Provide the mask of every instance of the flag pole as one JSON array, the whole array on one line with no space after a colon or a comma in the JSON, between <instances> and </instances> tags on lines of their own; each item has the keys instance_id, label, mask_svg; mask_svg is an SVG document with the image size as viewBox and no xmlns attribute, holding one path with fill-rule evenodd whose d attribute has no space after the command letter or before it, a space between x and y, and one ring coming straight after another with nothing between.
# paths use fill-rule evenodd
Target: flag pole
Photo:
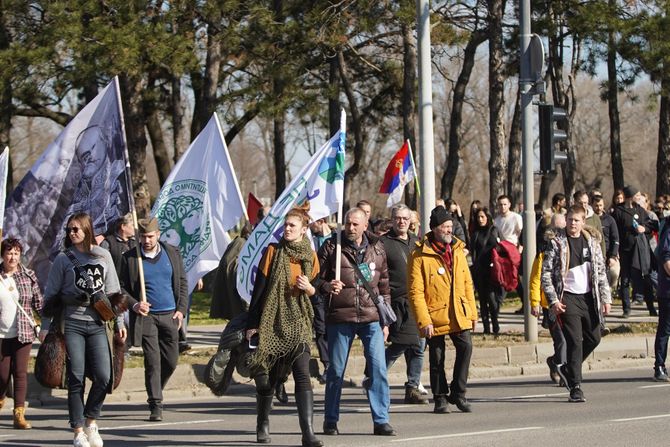
<instances>
[{"instance_id":1,"label":"flag pole","mask_svg":"<svg viewBox=\"0 0 670 447\"><path fill-rule=\"evenodd\" d=\"M409 154L415 181L415 186L418 197L419 196L421 195L420 190L418 175L416 169L413 153L410 140L408 138L406 141L408 145L408 150Z\"/></svg>"},{"instance_id":2,"label":"flag pole","mask_svg":"<svg viewBox=\"0 0 670 447\"><path fill-rule=\"evenodd\" d=\"M0 187L2 188L0 191L0 195L3 199L1 204L2 208L2 217L0 220L0 239L1 241L3 236L4 220L4 213L6 202L6 196L7 180L9 173L9 149L7 145L2 153L4 156L6 152L6 159L5 166L2 167L2 171L4 172L3 178L0 179Z\"/></svg>"},{"instance_id":3,"label":"flag pole","mask_svg":"<svg viewBox=\"0 0 670 447\"><path fill-rule=\"evenodd\" d=\"M231 168L232 175L236 190L241 204L243 209L245 218L249 223L249 218L248 213L245 202L244 202L238 182L229 153L218 117L217 113L215 111L213 114L219 134L223 143L225 155L228 163Z\"/></svg>"},{"instance_id":4,"label":"flag pole","mask_svg":"<svg viewBox=\"0 0 670 447\"><path fill-rule=\"evenodd\" d=\"M117 96L117 100L119 107L119 112L121 120L122 136L124 143L125 169L126 185L126 189L128 196L129 207L132 214L133 224L136 242L135 246L138 262L138 268L140 284L140 302L147 302L141 250L137 215L134 198L131 175L127 140L126 136L125 121L121 99L118 76L115 76L114 79Z\"/></svg>"},{"instance_id":5,"label":"flag pole","mask_svg":"<svg viewBox=\"0 0 670 447\"><path fill-rule=\"evenodd\" d=\"M341 199L338 204L337 219L336 244L336 262L335 279L339 281L341 277L341 256L342 234L343 205L344 199L343 193ZM346 114L343 108L341 111L341 119L339 132L340 134L340 145L344 144L342 141L342 134L346 139ZM341 182L344 183L344 178Z\"/></svg>"}]
</instances>

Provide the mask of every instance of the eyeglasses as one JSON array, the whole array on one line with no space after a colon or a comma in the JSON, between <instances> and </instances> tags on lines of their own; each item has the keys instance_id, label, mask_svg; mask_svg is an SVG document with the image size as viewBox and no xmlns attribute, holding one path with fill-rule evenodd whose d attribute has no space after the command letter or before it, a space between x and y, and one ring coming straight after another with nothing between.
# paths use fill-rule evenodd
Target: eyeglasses
<instances>
[{"instance_id":1,"label":"eyeglasses","mask_svg":"<svg viewBox=\"0 0 670 447\"><path fill-rule=\"evenodd\" d=\"M75 234L79 232L80 230L80 228L78 227L66 227L66 232L69 233L75 233Z\"/></svg>"},{"instance_id":2,"label":"eyeglasses","mask_svg":"<svg viewBox=\"0 0 670 447\"><path fill-rule=\"evenodd\" d=\"M409 221L410 219L410 217L398 216L394 216L393 218L394 220L403 221Z\"/></svg>"}]
</instances>

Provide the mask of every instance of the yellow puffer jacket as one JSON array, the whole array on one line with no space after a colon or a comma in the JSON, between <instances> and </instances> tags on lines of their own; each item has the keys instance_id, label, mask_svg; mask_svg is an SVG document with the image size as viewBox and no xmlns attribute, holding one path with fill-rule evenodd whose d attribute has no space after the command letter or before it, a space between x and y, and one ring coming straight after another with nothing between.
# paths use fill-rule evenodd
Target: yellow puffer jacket
<instances>
[{"instance_id":1,"label":"yellow puffer jacket","mask_svg":"<svg viewBox=\"0 0 670 447\"><path fill-rule=\"evenodd\" d=\"M465 243L455 238L452 245L453 257L453 274L448 274L442 257L433 250L426 234L422 241L418 242L411 255L408 265L408 296L411 310L420 329L432 324L434 328L434 335L442 335L472 329L473 323L478 319L472 280L464 251ZM452 277L457 278L452 283Z\"/></svg>"},{"instance_id":2,"label":"yellow puffer jacket","mask_svg":"<svg viewBox=\"0 0 670 447\"><path fill-rule=\"evenodd\" d=\"M544 256L543 251L537 254L532 266L530 280L530 301L531 307L541 306L544 308L549 308L548 303L544 292L541 287L541 282L542 264Z\"/></svg>"}]
</instances>

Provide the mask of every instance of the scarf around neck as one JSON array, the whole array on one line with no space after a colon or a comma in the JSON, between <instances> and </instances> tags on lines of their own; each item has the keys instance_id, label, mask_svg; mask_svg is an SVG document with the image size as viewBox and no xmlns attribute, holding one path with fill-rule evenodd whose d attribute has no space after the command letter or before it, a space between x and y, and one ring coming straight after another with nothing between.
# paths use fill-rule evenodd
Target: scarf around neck
<instances>
[{"instance_id":1,"label":"scarf around neck","mask_svg":"<svg viewBox=\"0 0 670 447\"><path fill-rule=\"evenodd\" d=\"M431 246L436 253L440 255L445 263L448 272L452 272L453 257L453 253L452 249L451 244L447 244L436 240L432 232L429 239Z\"/></svg>"}]
</instances>

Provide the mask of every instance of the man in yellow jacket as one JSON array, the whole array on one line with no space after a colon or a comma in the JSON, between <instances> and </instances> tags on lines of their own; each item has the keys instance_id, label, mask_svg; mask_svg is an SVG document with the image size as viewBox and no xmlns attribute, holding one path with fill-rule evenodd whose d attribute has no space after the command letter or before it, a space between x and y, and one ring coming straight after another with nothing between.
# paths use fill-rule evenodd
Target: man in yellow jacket
<instances>
[{"instance_id":1,"label":"man in yellow jacket","mask_svg":"<svg viewBox=\"0 0 670 447\"><path fill-rule=\"evenodd\" d=\"M463 412L471 412L471 407L465 397L469 367L472 353L471 331L476 327L477 315L473 285L464 250L465 246L464 242L452 236L453 218L444 207L438 206L431 212L430 223L431 230L412 252L408 265L409 269L408 296L411 310L416 320L421 337L428 338L430 371L430 382L435 402L434 413L449 413L448 403L455 405ZM456 355L451 386L447 382L444 365L445 357L445 337L447 333L455 345Z\"/></svg>"}]
</instances>

